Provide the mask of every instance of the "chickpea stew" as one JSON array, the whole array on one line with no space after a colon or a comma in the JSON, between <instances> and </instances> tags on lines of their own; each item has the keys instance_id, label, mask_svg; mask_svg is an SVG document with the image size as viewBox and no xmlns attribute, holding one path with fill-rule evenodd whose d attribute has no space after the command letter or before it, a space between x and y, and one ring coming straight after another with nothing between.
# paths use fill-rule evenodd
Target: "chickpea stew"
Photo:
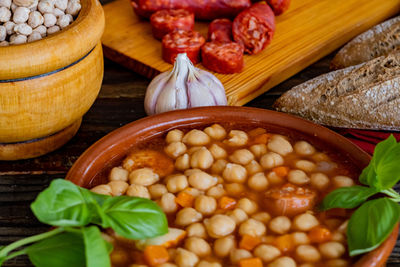
<instances>
[{"instance_id":1,"label":"chickpea stew","mask_svg":"<svg viewBox=\"0 0 400 267\"><path fill-rule=\"evenodd\" d=\"M346 242L346 228L351 212L343 209L334 209L323 212L318 211L317 206L326 194L337 188L354 185L358 173L349 165L303 140L298 140L269 132L262 128L236 129L215 124L203 129L171 130L164 136L135 149L125 158L120 166L112 168L108 175L108 183L95 186L91 190L97 193L115 196L124 195L147 198L156 202L166 214L169 222L169 231L166 235L146 240L126 240L107 230L104 236L115 245L110 257L114 267L130 266L232 266L251 267L264 266L273 267L350 266L354 261L348 256Z\"/></svg>"}]
</instances>

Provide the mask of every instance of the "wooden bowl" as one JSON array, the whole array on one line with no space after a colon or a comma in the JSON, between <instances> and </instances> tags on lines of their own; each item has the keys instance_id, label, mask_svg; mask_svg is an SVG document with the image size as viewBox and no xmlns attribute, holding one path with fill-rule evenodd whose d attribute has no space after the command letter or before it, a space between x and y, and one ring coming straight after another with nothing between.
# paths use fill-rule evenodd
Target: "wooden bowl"
<instances>
[{"instance_id":1,"label":"wooden bowl","mask_svg":"<svg viewBox=\"0 0 400 267\"><path fill-rule=\"evenodd\" d=\"M32 157L49 152L59 147L71 138L76 132L71 135L73 126L79 124L84 113L90 108L97 96L100 89L104 70L102 49L100 39L104 29L104 16L102 7L97 0L81 0L82 8L76 20L68 27L57 33L35 42L5 47L0 47L0 160L12 160ZM53 146L48 146L49 140L44 140L49 138ZM17 145L19 149L14 149Z\"/></svg>"},{"instance_id":2,"label":"wooden bowl","mask_svg":"<svg viewBox=\"0 0 400 267\"><path fill-rule=\"evenodd\" d=\"M316 146L328 151L334 151L339 154L361 171L370 162L370 156L348 140L342 136L324 127L296 117L273 111L261 109L242 107L206 107L187 110L179 110L148 117L131 123L114 131L101 139L83 153L68 172L66 179L71 181L80 186L90 188L102 182L105 172L111 168L120 164L131 148L149 139L161 135L174 128L197 127L203 127L215 123L224 123L231 122L235 125L251 125L264 127L268 130L290 136L307 140ZM393 248L397 239L398 227L396 227L390 236L380 247L362 257L354 266L361 267L381 266L385 263Z\"/></svg>"}]
</instances>

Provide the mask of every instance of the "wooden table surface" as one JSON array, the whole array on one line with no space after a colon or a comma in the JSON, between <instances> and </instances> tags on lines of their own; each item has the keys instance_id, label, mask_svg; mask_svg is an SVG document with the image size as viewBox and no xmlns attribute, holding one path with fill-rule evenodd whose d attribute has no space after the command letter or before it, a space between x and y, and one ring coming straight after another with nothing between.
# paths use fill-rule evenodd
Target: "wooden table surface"
<instances>
[{"instance_id":1,"label":"wooden table surface","mask_svg":"<svg viewBox=\"0 0 400 267\"><path fill-rule=\"evenodd\" d=\"M37 234L47 230L48 226L39 223L34 217L30 210L29 205L43 189L47 187L52 179L65 177L66 173L79 156L91 145L96 141L113 130L145 116L143 105L144 92L150 81L108 60L105 60L105 71L103 84L99 95L95 103L83 118L82 126L76 136L63 147L47 155L34 159L11 162L0 162L0 246L28 236ZM293 77L247 104L247 106L270 109L273 102L285 91L296 85L316 76L329 71L328 66L332 55L319 61ZM400 266L400 243L399 241L388 261L387 266ZM22 256L8 262L3 266L31 266L27 257Z\"/></svg>"}]
</instances>

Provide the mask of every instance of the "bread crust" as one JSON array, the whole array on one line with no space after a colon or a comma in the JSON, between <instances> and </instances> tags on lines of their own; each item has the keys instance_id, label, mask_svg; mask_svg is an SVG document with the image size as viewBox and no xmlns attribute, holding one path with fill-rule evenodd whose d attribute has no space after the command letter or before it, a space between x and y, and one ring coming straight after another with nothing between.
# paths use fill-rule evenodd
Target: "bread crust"
<instances>
[{"instance_id":1,"label":"bread crust","mask_svg":"<svg viewBox=\"0 0 400 267\"><path fill-rule=\"evenodd\" d=\"M384 56L380 57L365 63L328 73L315 78L297 86L285 93L275 102L273 107L279 111L285 112L300 116L320 124L336 127L382 130L400 130L400 51Z\"/></svg>"},{"instance_id":2,"label":"bread crust","mask_svg":"<svg viewBox=\"0 0 400 267\"><path fill-rule=\"evenodd\" d=\"M400 16L397 16L380 24L357 36L343 47L335 56L331 63L331 69L339 69L359 64L373 59L380 56L386 55L400 48Z\"/></svg>"}]
</instances>

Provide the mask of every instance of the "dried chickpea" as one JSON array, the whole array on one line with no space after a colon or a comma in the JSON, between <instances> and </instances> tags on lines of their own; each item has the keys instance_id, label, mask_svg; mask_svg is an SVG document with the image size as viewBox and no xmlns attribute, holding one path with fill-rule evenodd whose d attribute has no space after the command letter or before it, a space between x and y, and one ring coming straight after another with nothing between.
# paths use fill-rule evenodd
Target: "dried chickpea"
<instances>
[{"instance_id":1,"label":"dried chickpea","mask_svg":"<svg viewBox=\"0 0 400 267\"><path fill-rule=\"evenodd\" d=\"M6 22L10 20L11 16L12 15L10 10L7 8L2 6L1 8L0 6L0 22Z\"/></svg>"},{"instance_id":2,"label":"dried chickpea","mask_svg":"<svg viewBox=\"0 0 400 267\"><path fill-rule=\"evenodd\" d=\"M261 244L255 248L254 253L255 256L260 258L262 261L266 263L269 262L273 260L281 255L281 251L279 249L272 245L265 244Z\"/></svg>"},{"instance_id":3,"label":"dried chickpea","mask_svg":"<svg viewBox=\"0 0 400 267\"><path fill-rule=\"evenodd\" d=\"M296 267L296 263L291 257L285 256L283 257L281 257L275 260L271 263L266 266L270 267Z\"/></svg>"},{"instance_id":4,"label":"dried chickpea","mask_svg":"<svg viewBox=\"0 0 400 267\"><path fill-rule=\"evenodd\" d=\"M0 43L0 47L9 46L9 42L7 41L1 41Z\"/></svg>"},{"instance_id":5,"label":"dried chickpea","mask_svg":"<svg viewBox=\"0 0 400 267\"><path fill-rule=\"evenodd\" d=\"M217 124L213 124L213 125L204 129L204 132L210 136L212 138L216 140L223 140L226 136L226 131L221 125Z\"/></svg>"},{"instance_id":6,"label":"dried chickpea","mask_svg":"<svg viewBox=\"0 0 400 267\"><path fill-rule=\"evenodd\" d=\"M44 23L44 19L41 13L37 11L34 11L29 14L28 23L28 25L32 27L33 28L35 28L43 24Z\"/></svg>"},{"instance_id":7,"label":"dried chickpea","mask_svg":"<svg viewBox=\"0 0 400 267\"><path fill-rule=\"evenodd\" d=\"M166 140L167 143L177 142L181 142L184 134L181 130L177 129L173 129L175 130L172 130L167 133Z\"/></svg>"},{"instance_id":8,"label":"dried chickpea","mask_svg":"<svg viewBox=\"0 0 400 267\"><path fill-rule=\"evenodd\" d=\"M316 168L316 164L308 160L298 160L295 164L296 168L297 168L304 171L309 172L314 171Z\"/></svg>"},{"instance_id":9,"label":"dried chickpea","mask_svg":"<svg viewBox=\"0 0 400 267\"><path fill-rule=\"evenodd\" d=\"M225 189L228 195L233 196L235 197L239 195L245 191L245 188L243 184L239 183L231 183L229 184L225 184Z\"/></svg>"},{"instance_id":10,"label":"dried chickpea","mask_svg":"<svg viewBox=\"0 0 400 267\"><path fill-rule=\"evenodd\" d=\"M76 16L79 12L81 8L81 6L79 2L78 1L70 0L68 3L66 10L65 9L66 14L69 14L73 16Z\"/></svg>"},{"instance_id":11,"label":"dried chickpea","mask_svg":"<svg viewBox=\"0 0 400 267\"><path fill-rule=\"evenodd\" d=\"M166 213L171 213L176 212L176 211L178 207L175 201L175 195L171 193L165 193L161 198L159 204L162 210Z\"/></svg>"},{"instance_id":12,"label":"dried chickpea","mask_svg":"<svg viewBox=\"0 0 400 267\"><path fill-rule=\"evenodd\" d=\"M129 172L125 169L121 167L115 167L111 169L109 176L109 180L112 181L123 181L127 182L128 180Z\"/></svg>"},{"instance_id":13,"label":"dried chickpea","mask_svg":"<svg viewBox=\"0 0 400 267\"><path fill-rule=\"evenodd\" d=\"M13 18L13 22L17 24L24 23L28 20L30 11L27 7L17 7L15 11L14 10Z\"/></svg>"},{"instance_id":14,"label":"dried chickpea","mask_svg":"<svg viewBox=\"0 0 400 267\"><path fill-rule=\"evenodd\" d=\"M107 184L110 186L112 192L112 196L119 196L125 194L129 186L125 181L120 181L116 180L118 181L111 181Z\"/></svg>"},{"instance_id":15,"label":"dried chickpea","mask_svg":"<svg viewBox=\"0 0 400 267\"><path fill-rule=\"evenodd\" d=\"M335 187L349 187L354 185L354 180L347 176L336 176L332 178L332 182Z\"/></svg>"},{"instance_id":16,"label":"dried chickpea","mask_svg":"<svg viewBox=\"0 0 400 267\"><path fill-rule=\"evenodd\" d=\"M64 11L63 11L58 8L54 8L53 13L56 17L57 19L62 16L64 16L64 15L68 17L68 21L70 19L68 15L65 15Z\"/></svg>"},{"instance_id":17,"label":"dried chickpea","mask_svg":"<svg viewBox=\"0 0 400 267\"><path fill-rule=\"evenodd\" d=\"M249 250L241 249L236 249L234 248L230 253L230 261L234 264L240 263L239 262L240 260L248 258L251 258L252 256L251 252L247 251Z\"/></svg>"},{"instance_id":18,"label":"dried chickpea","mask_svg":"<svg viewBox=\"0 0 400 267\"><path fill-rule=\"evenodd\" d=\"M248 175L252 175L259 172L262 172L263 170L261 166L256 160L253 160L249 163L245 166L245 167L247 171Z\"/></svg>"},{"instance_id":19,"label":"dried chickpea","mask_svg":"<svg viewBox=\"0 0 400 267\"><path fill-rule=\"evenodd\" d=\"M189 177L188 180L190 185L195 188L201 190L206 190L213 186L217 184L218 179L217 178L212 176L205 172L201 171L197 171L189 175Z\"/></svg>"},{"instance_id":20,"label":"dried chickpea","mask_svg":"<svg viewBox=\"0 0 400 267\"><path fill-rule=\"evenodd\" d=\"M238 164L245 165L249 163L253 160L254 160L254 155L247 149L239 149L235 151L234 151L232 155L229 158L232 162Z\"/></svg>"},{"instance_id":21,"label":"dried chickpea","mask_svg":"<svg viewBox=\"0 0 400 267\"><path fill-rule=\"evenodd\" d=\"M230 234L235 230L236 226L235 221L227 215L217 214L208 219L203 220L206 227L208 235L214 238L220 238L226 236Z\"/></svg>"},{"instance_id":22,"label":"dried chickpea","mask_svg":"<svg viewBox=\"0 0 400 267\"><path fill-rule=\"evenodd\" d=\"M175 223L180 226L186 226L199 221L202 220L202 214L196 211L195 209L188 207L189 208L184 208L177 213L176 216Z\"/></svg>"},{"instance_id":23,"label":"dried chickpea","mask_svg":"<svg viewBox=\"0 0 400 267\"><path fill-rule=\"evenodd\" d=\"M265 224L267 224L271 219L271 217L269 213L265 212L259 212L254 214L250 217L261 222Z\"/></svg>"},{"instance_id":24,"label":"dried chickpea","mask_svg":"<svg viewBox=\"0 0 400 267\"><path fill-rule=\"evenodd\" d=\"M248 136L246 132L238 130L231 130L229 133L229 137L231 137L223 142L226 144L233 147L237 146L243 146L247 144L248 140Z\"/></svg>"},{"instance_id":25,"label":"dried chickpea","mask_svg":"<svg viewBox=\"0 0 400 267\"><path fill-rule=\"evenodd\" d=\"M110 195L110 196L112 195L112 191L111 187L107 184L101 184L103 185L99 185L89 190L91 191L98 194L106 195Z\"/></svg>"},{"instance_id":26,"label":"dried chickpea","mask_svg":"<svg viewBox=\"0 0 400 267\"><path fill-rule=\"evenodd\" d=\"M185 240L184 248L194 253L198 256L201 257L205 257L211 254L211 248L209 244L203 239L198 237L190 237Z\"/></svg>"},{"instance_id":27,"label":"dried chickpea","mask_svg":"<svg viewBox=\"0 0 400 267\"><path fill-rule=\"evenodd\" d=\"M319 252L314 246L308 245L301 245L297 247L295 252L298 259L303 262L316 262L320 260L321 258L321 256Z\"/></svg>"},{"instance_id":28,"label":"dried chickpea","mask_svg":"<svg viewBox=\"0 0 400 267\"><path fill-rule=\"evenodd\" d=\"M266 229L265 225L261 222L251 218L242 223L239 228L239 234L242 236L247 234L252 236L257 237L264 235L266 233Z\"/></svg>"},{"instance_id":29,"label":"dried chickpea","mask_svg":"<svg viewBox=\"0 0 400 267\"><path fill-rule=\"evenodd\" d=\"M218 159L218 160L214 162L214 163L211 167L211 172L215 174L221 174L224 170L227 167L225 166L229 163L226 160L222 159Z\"/></svg>"},{"instance_id":30,"label":"dried chickpea","mask_svg":"<svg viewBox=\"0 0 400 267\"><path fill-rule=\"evenodd\" d=\"M227 157L227 153L225 149L224 149L215 143L210 146L209 150L214 158L215 159L223 159Z\"/></svg>"},{"instance_id":31,"label":"dried chickpea","mask_svg":"<svg viewBox=\"0 0 400 267\"><path fill-rule=\"evenodd\" d=\"M241 209L237 208L232 211L228 212L227 215L229 215L235 222L238 225L247 220L248 219L248 215Z\"/></svg>"},{"instance_id":32,"label":"dried chickpea","mask_svg":"<svg viewBox=\"0 0 400 267\"><path fill-rule=\"evenodd\" d=\"M196 198L195 201L194 205L195 209L204 215L209 215L213 213L216 209L217 207L217 203L215 199L215 198L208 196L201 195Z\"/></svg>"},{"instance_id":33,"label":"dried chickpea","mask_svg":"<svg viewBox=\"0 0 400 267\"><path fill-rule=\"evenodd\" d=\"M202 148L193 153L190 159L190 164L192 168L197 168L205 170L206 169L210 168L214 161L214 159L211 153L207 148L203 147Z\"/></svg>"},{"instance_id":34,"label":"dried chickpea","mask_svg":"<svg viewBox=\"0 0 400 267\"><path fill-rule=\"evenodd\" d=\"M235 240L234 236L225 236L227 237L220 238L216 240L215 239L213 250L216 256L223 258L229 255L231 250L235 247Z\"/></svg>"},{"instance_id":35,"label":"dried chickpea","mask_svg":"<svg viewBox=\"0 0 400 267\"><path fill-rule=\"evenodd\" d=\"M310 183L310 179L304 171L300 170L290 170L288 174L288 181L294 184L299 185L305 185L309 183Z\"/></svg>"},{"instance_id":36,"label":"dried chickpea","mask_svg":"<svg viewBox=\"0 0 400 267\"><path fill-rule=\"evenodd\" d=\"M59 26L55 25L53 26L52 26L48 28L47 29L47 33L48 35L53 34L61 30Z\"/></svg>"},{"instance_id":37,"label":"dried chickpea","mask_svg":"<svg viewBox=\"0 0 400 267\"><path fill-rule=\"evenodd\" d=\"M180 192L181 191L188 187L188 181L186 176L182 174L177 174L179 175L174 175L173 177L169 178L166 184L166 186L169 192L174 193Z\"/></svg>"},{"instance_id":38,"label":"dried chickpea","mask_svg":"<svg viewBox=\"0 0 400 267\"><path fill-rule=\"evenodd\" d=\"M291 222L289 218L285 216L277 216L269 221L269 229L278 234L284 234L288 232L290 230L291 226Z\"/></svg>"},{"instance_id":39,"label":"dried chickpea","mask_svg":"<svg viewBox=\"0 0 400 267\"><path fill-rule=\"evenodd\" d=\"M209 196L213 197L217 199L218 199L223 196L226 195L226 192L222 184L218 184L218 185L212 187L207 190L206 195Z\"/></svg>"},{"instance_id":40,"label":"dried chickpea","mask_svg":"<svg viewBox=\"0 0 400 267\"><path fill-rule=\"evenodd\" d=\"M44 25L49 28L50 27L54 26L55 24L56 26L57 18L51 13L46 13L43 15L44 21Z\"/></svg>"},{"instance_id":41,"label":"dried chickpea","mask_svg":"<svg viewBox=\"0 0 400 267\"><path fill-rule=\"evenodd\" d=\"M244 211L249 215L253 214L258 211L258 206L256 202L247 198L243 198L239 200L236 207L241 209Z\"/></svg>"},{"instance_id":42,"label":"dried chickpea","mask_svg":"<svg viewBox=\"0 0 400 267\"><path fill-rule=\"evenodd\" d=\"M12 21L8 21L3 24L3 25L6 29L6 34L8 35L12 35L14 33L14 29L15 23ZM1 22L1 18L0 19ZM1 13L1 10L0 12ZM1 17L1 15L0 16Z\"/></svg>"},{"instance_id":43,"label":"dried chickpea","mask_svg":"<svg viewBox=\"0 0 400 267\"><path fill-rule=\"evenodd\" d=\"M255 144L250 147L250 151L254 154L256 158L260 158L263 155L267 153L267 148L266 144Z\"/></svg>"},{"instance_id":44,"label":"dried chickpea","mask_svg":"<svg viewBox=\"0 0 400 267\"><path fill-rule=\"evenodd\" d=\"M338 242L333 241L331 242L327 242L319 245L319 250L324 258L332 259L341 257L345 252L346 249L345 249L344 245Z\"/></svg>"},{"instance_id":45,"label":"dried chickpea","mask_svg":"<svg viewBox=\"0 0 400 267\"><path fill-rule=\"evenodd\" d=\"M27 42L27 36L19 34L14 34L10 36L10 44L22 44Z\"/></svg>"},{"instance_id":46,"label":"dried chickpea","mask_svg":"<svg viewBox=\"0 0 400 267\"><path fill-rule=\"evenodd\" d=\"M202 131L195 129L194 129L185 134L182 139L182 142L191 146L201 146L209 144L210 140L210 138L207 134Z\"/></svg>"},{"instance_id":47,"label":"dried chickpea","mask_svg":"<svg viewBox=\"0 0 400 267\"><path fill-rule=\"evenodd\" d=\"M66 9L68 4L68 0L55 0L55 7L61 10L65 10Z\"/></svg>"},{"instance_id":48,"label":"dried chickpea","mask_svg":"<svg viewBox=\"0 0 400 267\"><path fill-rule=\"evenodd\" d=\"M329 185L330 181L327 175L326 175L322 173L313 173L310 178L311 186L321 191L326 189Z\"/></svg>"},{"instance_id":49,"label":"dried chickpea","mask_svg":"<svg viewBox=\"0 0 400 267\"><path fill-rule=\"evenodd\" d=\"M303 213L303 214L298 215L294 218L293 223L293 228L302 231L308 231L312 229L314 227L320 224L317 218L311 214L307 213Z\"/></svg>"},{"instance_id":50,"label":"dried chickpea","mask_svg":"<svg viewBox=\"0 0 400 267\"><path fill-rule=\"evenodd\" d=\"M135 184L144 186L148 186L153 184L159 181L159 175L155 173L152 169L148 168L142 168L132 171L129 175L129 180L131 184Z\"/></svg>"},{"instance_id":51,"label":"dried chickpea","mask_svg":"<svg viewBox=\"0 0 400 267\"><path fill-rule=\"evenodd\" d=\"M179 248L178 248L176 253L175 262L178 266L193 267L198 263L199 259L197 255L185 249Z\"/></svg>"},{"instance_id":52,"label":"dried chickpea","mask_svg":"<svg viewBox=\"0 0 400 267\"><path fill-rule=\"evenodd\" d=\"M145 198L150 199L151 197L149 192L147 188L147 187L141 185L131 184L128 188L126 192L126 195L131 196Z\"/></svg>"},{"instance_id":53,"label":"dried chickpea","mask_svg":"<svg viewBox=\"0 0 400 267\"><path fill-rule=\"evenodd\" d=\"M11 7L11 5L12 1L10 0L0 0L0 7L4 7L8 9L12 8Z\"/></svg>"},{"instance_id":54,"label":"dried chickpea","mask_svg":"<svg viewBox=\"0 0 400 267\"><path fill-rule=\"evenodd\" d=\"M42 38L39 32L32 32L28 37L27 42L31 42L36 41L42 39Z\"/></svg>"},{"instance_id":55,"label":"dried chickpea","mask_svg":"<svg viewBox=\"0 0 400 267\"><path fill-rule=\"evenodd\" d=\"M7 35L6 31L7 33L6 27L0 25L0 41L5 41Z\"/></svg>"},{"instance_id":56,"label":"dried chickpea","mask_svg":"<svg viewBox=\"0 0 400 267\"><path fill-rule=\"evenodd\" d=\"M203 260L202 261L201 260L197 266L198 267L222 267L222 265L218 262L211 262Z\"/></svg>"},{"instance_id":57,"label":"dried chickpea","mask_svg":"<svg viewBox=\"0 0 400 267\"><path fill-rule=\"evenodd\" d=\"M228 163L225 168L222 174L223 178L228 182L239 183L244 183L247 177L247 171L243 166L233 163Z\"/></svg>"},{"instance_id":58,"label":"dried chickpea","mask_svg":"<svg viewBox=\"0 0 400 267\"><path fill-rule=\"evenodd\" d=\"M177 158L175 162L175 167L178 171L179 170L183 171L190 168L190 159L188 154L186 153Z\"/></svg>"},{"instance_id":59,"label":"dried chickpea","mask_svg":"<svg viewBox=\"0 0 400 267\"><path fill-rule=\"evenodd\" d=\"M28 25L25 23L19 23L14 26L14 30L16 34L21 34L27 36L31 34L32 32L32 28Z\"/></svg>"},{"instance_id":60,"label":"dried chickpea","mask_svg":"<svg viewBox=\"0 0 400 267\"><path fill-rule=\"evenodd\" d=\"M32 30L34 31L32 32L36 32L40 33L42 38L46 36L47 34L47 28L43 25L41 25L39 26Z\"/></svg>"},{"instance_id":61,"label":"dried chickpea","mask_svg":"<svg viewBox=\"0 0 400 267\"><path fill-rule=\"evenodd\" d=\"M305 141L297 141L294 146L294 150L298 155L305 156L309 156L315 153L316 150L315 149L312 145Z\"/></svg>"},{"instance_id":62,"label":"dried chickpea","mask_svg":"<svg viewBox=\"0 0 400 267\"><path fill-rule=\"evenodd\" d=\"M301 245L309 244L310 242L309 238L307 234L303 232L294 232L290 234L292 235L291 236L293 241L296 246Z\"/></svg>"},{"instance_id":63,"label":"dried chickpea","mask_svg":"<svg viewBox=\"0 0 400 267\"><path fill-rule=\"evenodd\" d=\"M180 156L186 152L187 148L185 144L181 142L173 142L166 146L164 150L167 155L175 159Z\"/></svg>"},{"instance_id":64,"label":"dried chickpea","mask_svg":"<svg viewBox=\"0 0 400 267\"><path fill-rule=\"evenodd\" d=\"M168 191L165 185L161 184L156 184L149 186L149 188L148 189L152 199L157 199L161 197L165 194L169 192Z\"/></svg>"},{"instance_id":65,"label":"dried chickpea","mask_svg":"<svg viewBox=\"0 0 400 267\"><path fill-rule=\"evenodd\" d=\"M271 169L273 168L284 164L284 160L282 156L274 152L269 152L265 154L260 158L260 165L265 169Z\"/></svg>"},{"instance_id":66,"label":"dried chickpea","mask_svg":"<svg viewBox=\"0 0 400 267\"><path fill-rule=\"evenodd\" d=\"M292 152L293 152L293 148L289 141L284 138L283 136L277 135L273 135L268 141L267 147L270 151L275 152L283 156L284 156Z\"/></svg>"},{"instance_id":67,"label":"dried chickpea","mask_svg":"<svg viewBox=\"0 0 400 267\"><path fill-rule=\"evenodd\" d=\"M266 189L267 189L269 183L264 173L262 171L251 176L248 180L248 186L252 189L256 191L262 191Z\"/></svg>"},{"instance_id":68,"label":"dried chickpea","mask_svg":"<svg viewBox=\"0 0 400 267\"><path fill-rule=\"evenodd\" d=\"M49 13L53 13L54 9L54 2L49 0L41 0L38 4L37 8L42 14Z\"/></svg>"},{"instance_id":69,"label":"dried chickpea","mask_svg":"<svg viewBox=\"0 0 400 267\"><path fill-rule=\"evenodd\" d=\"M208 237L207 234L206 230L203 224L201 223L194 223L190 225L186 228L187 236L190 237L197 237L205 239Z\"/></svg>"}]
</instances>

